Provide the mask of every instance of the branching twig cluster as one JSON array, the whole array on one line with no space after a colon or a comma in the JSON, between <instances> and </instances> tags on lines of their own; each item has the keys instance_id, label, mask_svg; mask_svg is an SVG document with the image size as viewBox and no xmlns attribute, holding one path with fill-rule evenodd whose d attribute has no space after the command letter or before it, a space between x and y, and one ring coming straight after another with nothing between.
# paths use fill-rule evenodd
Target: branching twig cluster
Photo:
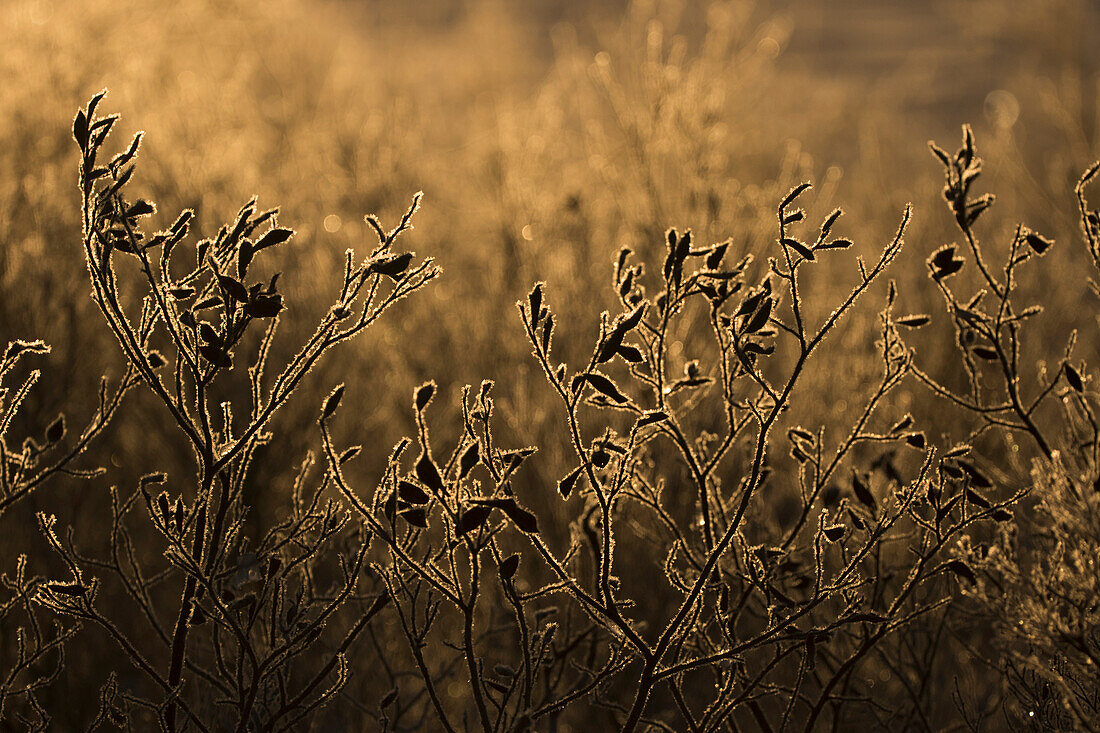
<instances>
[{"instance_id":1,"label":"branching twig cluster","mask_svg":"<svg viewBox=\"0 0 1100 733\"><path fill-rule=\"evenodd\" d=\"M969 547L992 526L1015 527L1013 508L1028 490L995 486L972 443L985 433L1026 433L1046 461L1065 451L1082 487L1096 481L1098 434L1086 380L1070 360L1072 337L1055 373L1030 386L1021 370L1022 328L1040 309L1013 305L1020 266L1048 250L1051 240L1018 226L998 273L988 265L973 227L993 198L969 194L981 167L969 129L956 156L932 147L948 171L945 195L984 285L967 299L949 284L966 260L957 244L938 249L927 262L951 316L968 384L959 392L918 367L899 330L929 324L929 315L894 315L899 293L886 273L900 251L911 211L873 259L853 258L852 280L830 305L806 296L820 259L852 256L853 242L836 234L840 209L809 229L801 203L812 186L799 184L778 204L772 257L733 259L730 242L699 244L690 232L668 231L663 262L641 261L625 248L615 260L613 286L621 311L602 314L593 348L581 363L559 363L554 334L575 324L558 322L542 282L518 306L523 329L555 405L569 463L556 487L535 485L524 468L540 446L508 446L496 425L492 381L463 389L458 437L441 441L428 424L437 385L425 382L412 395L416 434L396 442L369 492L348 465L363 449L341 446L334 418L347 397L341 384L319 406L320 452L301 461L289 497L266 497L275 520L259 528L244 499L259 449L276 441L272 420L327 351L365 331L399 300L427 285L440 269L396 248L419 206L419 195L393 230L366 218L378 244L361 260L349 249L333 304L291 358L277 366L270 356L285 305L277 274L258 276L264 250L289 244L294 233L251 200L212 237L193 239L190 210L159 231L145 228L157 207L129 194L141 135L108 160L104 144L118 117L97 115L101 92L76 116L73 131L81 152L82 240L94 301L127 360L125 373L112 390L103 381L99 409L78 437L66 444L62 418L15 451L5 436L37 373L12 392L0 391L0 513L56 475L88 476L70 464L117 414L124 395L137 386L152 394L195 459L193 478L148 472L134 486L110 487L106 552L89 551L81 532L43 511L37 523L61 570L41 578L22 556L3 579L0 618L16 642L0 678L0 712L41 730L50 720L36 693L57 679L84 634L98 633L130 663L105 675L92 728L295 731L324 720L368 720L380 730L550 730L560 721L597 721L624 730L814 730L828 719L836 730L860 720L933 727L925 715L933 657L946 638L948 606L960 585L991 603L990 582L1016 570ZM819 348L853 310L882 293L875 348L880 368L843 431L797 422L815 398L802 384L810 370L836 370ZM889 398L910 375L981 420L967 442L941 447ZM1095 166L1078 187L1084 232L1095 260L1100 263L1100 227L1082 192ZM47 351L42 343L15 341L0 362L5 380L25 355ZM1055 399L1065 408L1066 436L1053 435L1037 412ZM866 669L888 669L905 697L884 701ZM895 655L888 645L927 629L927 652ZM795 511L778 520L766 506L777 491L797 498ZM547 532L552 502L571 520L565 532ZM63 620L50 632L44 620L51 611Z\"/></svg>"}]
</instances>

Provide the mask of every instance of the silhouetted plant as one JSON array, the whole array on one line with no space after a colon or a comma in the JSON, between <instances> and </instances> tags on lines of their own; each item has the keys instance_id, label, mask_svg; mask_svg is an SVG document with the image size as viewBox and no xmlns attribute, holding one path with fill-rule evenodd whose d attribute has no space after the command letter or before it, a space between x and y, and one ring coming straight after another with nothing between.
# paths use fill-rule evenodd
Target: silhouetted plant
<instances>
[{"instance_id":1,"label":"silhouetted plant","mask_svg":"<svg viewBox=\"0 0 1100 733\"><path fill-rule=\"evenodd\" d=\"M27 435L18 449L9 448L9 439L16 416L41 374L36 368L14 389L3 385L26 356L48 354L51 348L41 341L16 340L8 343L0 362L0 517L19 502L27 499L54 477L92 478L103 469L76 468L73 464L114 417L127 391L137 383L135 370L128 369L112 391L105 377L100 383L98 408L77 437L69 436L64 413L55 416L46 427L41 441ZM0 666L0 721L10 709L9 700L22 700L28 712L16 711L11 715L31 729L45 730L51 717L37 700L36 693L57 679L64 666L63 646L79 628L79 624L59 625L51 635L33 600L45 579L27 573L27 556L21 553L16 560L13 575L8 575L8 566L1 571L0 620L5 630L1 651L7 664Z\"/></svg>"},{"instance_id":2,"label":"silhouetted plant","mask_svg":"<svg viewBox=\"0 0 1100 733\"><path fill-rule=\"evenodd\" d=\"M14 389L3 386L3 382L12 374L22 359L31 354L43 355L50 353L50 347L40 340L30 341L16 340L8 343L0 362L0 517L18 502L28 497L52 477L61 474L78 477L89 478L101 472L97 469L77 469L70 465L109 423L117 411L127 391L137 383L136 370L128 369L112 391L105 377L100 382L98 408L80 434L74 438L70 436L64 414L59 414L50 421L40 442L28 435L17 450L9 447L9 431L25 399L40 377L40 370L32 370L22 383Z\"/></svg>"},{"instance_id":3,"label":"silhouetted plant","mask_svg":"<svg viewBox=\"0 0 1100 733\"><path fill-rule=\"evenodd\" d=\"M995 197L989 193L971 197L971 188L982 171L982 160L977 156L973 134L969 126L963 126L963 144L953 157L932 142L931 150L944 165L946 178L943 194L981 276L982 287L968 299L962 300L950 286L950 278L962 269L966 261L957 244L948 244L936 250L928 261L930 276L942 293L955 329L955 342L968 378L969 395L957 394L917 368L914 373L938 395L975 414L983 421L971 438L994 427L1030 435L1042 455L1049 459L1052 454L1051 442L1036 422L1036 412L1052 394L1062 378L1079 385L1080 377L1069 361L1076 338L1076 332L1069 338L1064 355L1051 375L1043 374L1029 397L1023 389L1020 361L1022 343L1021 332L1028 320L1043 312L1040 304L1017 309L1012 300L1018 285L1020 267L1047 252L1055 242L1019 224L1015 229L999 277L985 261L984 249L974 230L975 223L994 203ZM987 366L993 366L999 394L986 387ZM961 470L968 471L968 464L962 464Z\"/></svg>"},{"instance_id":4,"label":"silhouetted plant","mask_svg":"<svg viewBox=\"0 0 1100 733\"><path fill-rule=\"evenodd\" d=\"M893 285L881 317L882 377L850 432L828 444L824 431L790 425L786 433L802 500L796 521L776 533L750 512L768 475L776 425L796 400L795 386L822 341L884 272L899 250L909 213L871 267L858 260L856 283L834 310L818 318L799 293L805 267L852 242L831 235L839 209L805 242L793 233L805 215L793 205L809 184L791 190L777 210L779 258L771 258L757 287L748 287L751 257L729 266L724 261L729 243L697 247L689 234L671 231L653 295L646 295L646 268L625 249L616 262L614 286L625 311L613 318L605 313L588 363L573 369L552 359L555 319L540 282L519 305L528 340L561 407L576 466L557 485L562 500L578 505L569 544L558 551L547 541L522 497L551 488L524 483L521 466L535 448L501 449L493 439L491 382L463 395L464 432L451 450L437 462L423 414L435 390L426 384L415 393L419 454L410 469L401 466L409 441L398 444L372 500L362 500L341 476L339 454L322 419L329 468L345 496L392 551L384 575L434 712L449 731L471 716L485 729L520 730L579 706L588 720L604 707L624 731L642 726L709 731L742 721L812 728L829 702L858 700L850 674L879 641L949 601L949 587L929 582L943 573L971 580L970 568L942 552L978 521L1006 519L1015 495L996 503L967 488L966 501L946 469L968 452L968 445L953 448L941 463L908 416L874 429L878 404L909 371L911 357L896 334ZM918 469L905 478L884 452L875 462L889 478L873 489L870 476L852 468L851 499L834 482L856 445L906 445L924 455ZM674 373L666 337L675 321L703 313L713 337L712 362L690 359L681 376ZM454 650L442 669L466 668L472 697L448 703L435 691L440 683L423 658L427 646ZM667 498L678 475L689 475L695 508L685 520ZM643 557L623 555L622 533L657 546L666 560L647 567ZM722 434L709 433L695 417L710 399L720 404L727 423ZM652 699L660 694L681 717L646 715ZM616 566L647 588L647 595L627 592ZM492 612L500 601L513 612L507 623ZM658 443L673 446L674 458L655 452ZM513 646L490 639L509 632ZM515 579L519 567L528 568L523 586ZM500 583L489 583L487 568L495 568ZM670 593L654 591L663 578ZM658 601L673 598L672 611ZM900 542L909 554L889 548Z\"/></svg>"},{"instance_id":5,"label":"silhouetted plant","mask_svg":"<svg viewBox=\"0 0 1100 733\"><path fill-rule=\"evenodd\" d=\"M39 514L42 532L68 568L70 576L38 586L35 600L59 613L101 627L144 674L149 688L125 691L125 707L151 710L169 731L193 726L203 730L270 728L287 725L330 700L346 677L346 649L385 602L385 592L365 597L358 584L371 537L334 504L321 498L325 482L312 491L304 485L305 463L289 507L277 524L253 540L245 535L242 490L256 449L270 441L269 422L325 352L369 328L392 304L426 284L440 272L430 261L393 250L397 240L411 225L419 194L396 228L388 231L370 217L379 245L361 262L348 250L336 301L295 356L271 377L267 358L284 306L277 275L257 281L254 256L290 240L294 231L277 226L275 210L259 212L251 200L214 236L186 246L192 214L186 210L164 231L147 232L142 223L157 210L151 202L127 198L141 135L107 162L103 146L118 116L97 117L102 91L76 117L72 131L81 151L80 184L83 218L83 244L95 301L125 354L131 375L157 396L194 455L198 473L192 486L183 480L175 493L157 489L169 481L163 473L148 473L135 487L111 490L110 556L102 558L85 557L69 532L59 533L53 516ZM98 600L105 576L121 584L148 624L141 632L120 627ZM371 602L335 647L317 642L330 617L345 604ZM132 515L141 512L148 516L143 532L156 531L163 546L163 562L134 554ZM219 399L217 388L247 363L247 399ZM166 606L157 585L181 583L179 601ZM129 305L122 280L136 277L145 290ZM171 255L186 248L194 254L193 264L180 268ZM353 541L351 552L332 552L333 543Z\"/></svg>"},{"instance_id":6,"label":"silhouetted plant","mask_svg":"<svg viewBox=\"0 0 1100 733\"><path fill-rule=\"evenodd\" d=\"M1044 454L1034 462L1030 476L1035 502L1019 521L1004 525L989 542L967 537L956 553L975 569L975 583L965 590L975 604L973 621L994 623L1002 657L987 662L1001 671L1006 698L1000 713L1011 727L1034 730L1096 730L1100 706L1100 607L1097 603L1097 559L1100 555L1098 511L1100 495L1100 439L1095 414L1095 396L1084 364L1073 365L1069 359L1075 338L1074 334L1056 371L1025 410L1019 411L1019 399L1010 394L1012 410L1022 419L1015 423L985 421L1012 430L1026 429L1035 439ZM997 342L998 353L1012 355L1012 360L999 360L1005 377L1014 376L1019 322L1007 300L1013 267L1008 267L997 322L979 313L976 324L983 334L1004 333L1013 340ZM1100 217L1089 205L1084 190L1100 171L1099 162L1088 169L1075 187L1081 227L1092 262L1100 269ZM1052 449L1035 422L1025 422L1040 402L1048 398L1059 403L1061 422L1056 449ZM1041 255L1052 242L1018 227L1012 247L1012 261L1026 259L1029 251ZM972 152L974 140L967 130L965 144ZM1037 314L1040 308L1034 305L1019 314Z\"/></svg>"},{"instance_id":7,"label":"silhouetted plant","mask_svg":"<svg viewBox=\"0 0 1100 733\"><path fill-rule=\"evenodd\" d=\"M20 700L19 720L41 730L50 720L36 693L64 673L64 661L94 628L118 648L132 669L106 669L93 727L284 731L350 720L388 730L553 730L559 721L667 730L811 729L890 719L932 727L922 712L932 662L891 656L886 645L944 612L962 586L993 616L1006 621L1032 592L1048 602L1030 609L1034 649L1010 657L1007 676L1020 698L1034 690L1035 660L1058 653L1072 672L1042 679L1048 698L1069 702L1078 720L1090 710L1065 679L1090 681L1086 584L1092 527L1076 503L1096 486L1098 436L1084 372L1069 363L1072 337L1055 373L1032 387L1020 376L1021 328L1039 309L1013 306L1018 267L1051 247L1051 240L1018 226L1000 277L988 267L973 226L993 197L969 195L980 167L969 128L955 157L933 147L948 171L945 195L986 288L964 301L948 283L966 262L959 246L940 247L927 262L952 318L970 393L959 394L917 367L898 330L926 326L927 314L895 315L897 288L885 275L900 251L911 211L872 261L855 256L852 280L832 304L807 296L820 259L851 256L852 240L837 234L839 208L810 229L799 203L811 184L795 186L777 206L772 257L734 259L730 241L702 245L688 232L668 230L660 263L620 251L611 284L621 312L601 314L593 347L581 362L561 363L554 335L577 324L558 320L540 281L518 305L524 333L559 415L557 430L570 462L555 487L530 479L540 446L510 446L497 424L492 381L462 390L459 435L443 441L428 426L437 385L424 382L412 395L416 433L395 443L371 492L359 491L349 464L363 448L338 448L333 419L347 398L341 384L322 401L318 420L323 461L305 456L281 511L265 496L275 520L261 529L243 498L260 449L276 441L273 419L328 350L368 329L389 307L437 277L439 268L395 247L417 212L419 194L393 230L366 218L379 244L361 261L348 249L334 302L296 353L277 369L269 361L284 305L278 274L257 277L258 253L290 242L294 233L250 201L213 236L193 241L190 210L160 231L145 228L157 207L129 194L141 135L108 161L104 144L118 117L96 115L102 92L77 114L72 131L81 151L82 243L95 302L127 361L124 375L78 438L63 448L64 421L51 422L44 447L3 448L3 510L56 474L87 474L69 465L117 413L124 393L137 386L153 395L193 456L196 470L190 479L148 471L133 487L110 487L106 554L82 549L88 527L68 526L40 511L38 525L61 568L47 579L29 573L25 557L5 577L0 619L17 626L14 656L0 678L0 702ZM844 369L819 347L883 284L875 348L881 370L845 427L799 424L818 395L802 388L806 373ZM1050 577L1018 563L1013 508L1029 490L996 485L971 442L985 433L1027 433L1054 479L1036 477L1047 495L1035 542L1076 569ZM910 374L981 420L970 440L941 449L890 397ZM1095 166L1078 187L1082 221L1093 258L1100 264L1100 222L1083 195ZM905 698L884 700L861 671L882 665L894 673ZM1047 400L1063 405L1063 435L1055 435L1035 413ZM3 438L34 377L8 399L0 392ZM21 340L8 347L0 373L5 378L23 355L46 347ZM543 509L554 499L570 522L550 529ZM369 638L375 659L353 662L352 646ZM995 367L996 398L984 382L983 361ZM785 488L795 504L782 513L771 504ZM52 634L43 630L47 610L64 619ZM979 544L997 526L995 545Z\"/></svg>"}]
</instances>

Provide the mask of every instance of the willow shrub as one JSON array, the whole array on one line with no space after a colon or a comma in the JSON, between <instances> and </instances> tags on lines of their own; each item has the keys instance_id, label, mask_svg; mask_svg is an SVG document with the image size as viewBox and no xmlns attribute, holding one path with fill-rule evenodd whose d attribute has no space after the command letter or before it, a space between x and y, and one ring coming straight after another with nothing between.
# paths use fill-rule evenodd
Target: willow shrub
<instances>
[{"instance_id":1,"label":"willow shrub","mask_svg":"<svg viewBox=\"0 0 1100 733\"><path fill-rule=\"evenodd\" d=\"M189 210L154 232L155 203L129 195L141 135L110 158L104 145L118 117L97 115L102 92L76 115L84 253L94 301L129 365L113 388L104 379L99 408L77 437L67 440L63 417L16 449L6 432L35 377L1 393L3 462L1 508L35 497L50 478L88 476L75 462L112 420L127 420L122 398L131 389L147 390L194 459L194 475L168 476L151 467L135 485L110 488L108 527L62 526L48 509L36 516L56 562L44 576L35 558L19 557L4 578L0 715L36 730L48 727L66 666L96 633L118 652L103 661L98 710L86 710L85 724L144 730L284 730L345 723L386 729L554 730L564 724L662 730L781 729L888 721L925 723L931 659L885 654L900 694L884 694L866 674L890 645L945 615L961 588L1010 630L1013 614L1030 613L1027 637L1041 648L1006 657L1005 680L1040 656L1071 651L1084 677L1092 612L1071 603L1084 585L1064 572L1055 579L1016 562L1014 512L1029 487L1001 485L971 441L937 448L935 425L920 426L891 405L891 392L910 377L975 416L974 434L1025 434L1044 460L1071 467L1042 482L1044 529L1027 547L1053 547L1051 558L1089 564L1085 513L1069 505L1095 493L1098 435L1083 366L1070 363L1073 338L1055 368L1031 380L1019 360L1023 333L1040 309L1012 303L1020 271L1054 243L1019 226L999 270L988 263L974 227L993 199L970 191L981 169L970 130L954 156L932 147L946 169L945 197L965 242L934 251L928 273L944 299L965 375L961 389L922 371L901 333L934 324L930 314L897 314L898 290L887 277L911 216L907 208L894 235L868 261L852 255L839 210L814 223L798 205L810 184L795 186L775 208L774 247L764 263L732 256L730 242L708 243L671 229L656 260L619 252L611 284L620 312L603 313L587 359L559 363L554 334L581 325L556 319L551 288L539 282L517 309L571 462L553 487L526 478L540 446L509 446L496 425L492 381L463 389L458 431L440 436L430 429L435 383L422 384L412 396L416 432L385 449L350 446L336 415L368 400L336 386L318 408L319 451L302 461L284 506L266 506L264 527L249 511L247 483L264 446L278 444L273 417L294 395L313 366L440 275L439 267L399 248L419 206L419 196L393 229L366 217L377 242L364 258L348 249L331 308L285 364L268 359L285 305L277 274L264 271L264 249L294 246L294 232L251 201L212 236L193 236ZM855 419L841 433L790 419L817 397L798 388L805 374L845 369L822 359L819 347L856 307L877 310L879 378L865 389ZM804 295L826 257L851 260L851 280L830 303ZM793 487L799 501L780 521L764 506L773 483ZM366 487L348 465L364 452L387 455L383 469ZM12 341L0 368L5 380L21 358L47 350L40 342ZM556 494L571 522L552 528L531 510ZM704 334L681 369L670 334ZM966 296L951 279L972 261L983 284ZM1080 213L1093 257L1100 227L1081 192ZM84 534L107 533L105 555L82 549ZM1081 716L1082 698L1064 686L1051 693ZM1065 431L1048 425L1046 404L1061 406ZM1060 603L1025 604L1036 586ZM957 713L979 716L960 692Z\"/></svg>"}]
</instances>

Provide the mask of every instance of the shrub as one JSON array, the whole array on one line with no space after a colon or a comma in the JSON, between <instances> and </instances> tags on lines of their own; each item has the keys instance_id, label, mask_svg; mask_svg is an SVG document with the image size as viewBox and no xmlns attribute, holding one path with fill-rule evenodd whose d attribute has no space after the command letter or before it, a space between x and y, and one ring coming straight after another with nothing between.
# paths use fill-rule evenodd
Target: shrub
<instances>
[{"instance_id":1,"label":"shrub","mask_svg":"<svg viewBox=\"0 0 1100 733\"><path fill-rule=\"evenodd\" d=\"M1100 490L1100 454L1092 391L1085 366L1069 362L1072 339L1058 368L1043 387L1038 399L1050 396L1060 402L1062 423L1060 449L1046 449L1029 472L1035 501L1017 522L1005 525L988 541L966 540L957 553L976 569L976 582L965 590L975 606L970 611L978 620L994 622L1000 655L992 663L1001 672L1007 703L1003 712L1010 725L1048 730L1094 730L1100 706L1100 619L1098 615L1096 562L1100 555L1098 513ZM1100 267L1100 216L1090 208L1084 190L1100 170L1098 163L1087 170L1076 186L1080 223L1092 261ZM1004 427L1028 430L1042 449L1047 445L1034 423L1021 423ZM1028 233L1021 238L1041 254L1050 242ZM977 709L969 712L977 718L982 711Z\"/></svg>"},{"instance_id":2,"label":"shrub","mask_svg":"<svg viewBox=\"0 0 1100 733\"><path fill-rule=\"evenodd\" d=\"M698 730L755 724L768 729L920 716L931 662L890 660L883 648L945 613L959 584L1005 619L1038 579L1009 562L1010 531L1003 530L1000 551L965 552L993 525L1008 527L1026 488L998 489L968 442L938 450L923 427L889 405L892 392L910 375L981 418L974 435L1027 433L1045 459L1065 442L1077 475L1094 476L1096 439L1082 376L1067 355L1029 400L1021 396L1020 329L1031 313L1011 305L1016 268L1050 247L1050 240L1018 227L1000 281L986 265L972 225L992 201L969 193L980 164L969 129L956 156L934 149L948 171L945 195L994 304L960 300L948 282L965 264L958 247L940 248L929 259L930 273L949 307L968 382L968 394L957 393L917 367L899 332L929 323L928 315L895 315L898 291L890 280L878 314L879 379L865 390L857 417L840 433L800 422L817 397L799 386L806 373L843 368L822 359L821 345L859 305L873 298L902 245L910 210L874 260L857 259L849 287L831 304L807 295L822 259L850 257L839 208L812 228L799 204L811 184L794 187L775 208L774 254L763 262L732 256L731 242L698 243L690 232L668 231L658 260L622 250L614 262L612 293L622 310L601 315L595 344L581 363L560 363L554 335L577 324L558 321L543 282L518 304L524 332L558 410L558 438L572 456L555 489L530 477L540 446L509 447L496 424L492 381L462 391L459 435L441 439L428 424L437 386L426 382L413 393L414 435L397 441L371 491L360 491L351 466L362 447L338 448L343 385L323 399L318 420L323 461L306 456L281 513L266 499L263 525L246 502L260 448L277 442L272 420L327 351L369 329L390 307L435 279L440 269L396 248L418 209L419 195L393 230L366 218L379 244L361 261L348 249L336 300L292 358L274 370L269 357L285 305L276 275L257 277L264 249L290 245L294 232L250 201L214 235L194 241L189 210L162 231L146 227L157 207L129 194L141 135L108 161L104 144L118 117L97 115L102 92L78 113L72 130L81 152L82 241L94 300L129 366L77 440L61 450L64 421L51 422L43 448L28 440L20 453L4 448L4 501L27 499L52 475L83 472L68 467L117 413L123 395L135 386L154 396L194 458L194 478L148 472L134 486L110 488L106 553L85 550L87 526L63 527L51 512L38 513L39 528L60 563L44 577L19 558L0 615L18 625L14 650L6 649L0 703L30 727L45 728L52 713L40 700L95 629L120 650L124 664L110 664L91 726L266 730L370 720L386 729L427 727L521 730L569 723ZM1036 406L1056 396L1076 417L1076 442L1057 440L1036 422ZM1032 640L1050 649L1080 638L1088 619L1075 619L1071 632L1039 621L1050 605L1030 607ZM1077 515L1079 532L1037 534L1061 556L1087 554L1088 520ZM1081 497L1078 481L1063 470L1043 511L1053 524L1071 520L1061 496ZM866 671L879 665L878 651L909 702L885 700ZM556 493L572 521L556 528L532 510ZM995 365L1005 401L992 403L974 355ZM3 360L4 377L25 354L46 349L38 342L13 342ZM369 638L381 674L368 675L357 649ZM4 406L5 427L33 382L33 374ZM1096 242L1095 218L1081 193L1081 213L1089 242ZM986 580L1012 576L998 600ZM50 612L62 619L52 636L41 631ZM1047 597L1068 594L1044 584ZM1036 657L1016 656L1017 670Z\"/></svg>"},{"instance_id":3,"label":"shrub","mask_svg":"<svg viewBox=\"0 0 1100 733\"><path fill-rule=\"evenodd\" d=\"M22 561L11 589L41 605L67 617L100 627L145 676L135 690L121 690L113 673L101 691L101 717L124 721L130 708L150 710L171 731L186 723L204 730L290 724L331 697L339 687L317 688L332 671L346 672L346 649L385 602L384 595L344 633L342 648L322 650L317 641L330 617L346 603L364 601L357 588L369 542L332 501L322 501L324 484L312 491L300 484L281 520L258 538L247 536L243 489L256 451L270 440L269 423L325 352L367 330L395 303L437 277L439 269L393 247L410 225L420 194L397 226L388 232L371 217L379 245L361 262L348 250L336 301L294 357L273 374L267 359L284 306L277 275L256 282L256 255L289 241L295 232L277 225L276 210L258 211L254 199L241 208L234 221L193 245L194 264L182 266L171 257L188 238L192 213L184 210L165 231L147 232L143 223L157 210L152 202L127 197L141 135L107 162L103 146L118 116L97 117L102 92L76 115L72 132L80 147L83 244L94 300L128 361L122 389L137 381L156 396L196 460L195 484L169 494L164 473L148 473L133 487L111 489L110 556L89 558L74 544L72 531L59 534L54 515L38 513L40 528L68 571L61 580L27 582ZM101 603L103 579L92 573L106 573L124 589L128 602L137 605L149 630L139 633L112 620L117 600ZM157 533L163 559L136 555L129 515L136 509L146 514L145 532ZM181 579L182 592L176 603L166 603L160 586L168 579ZM349 554L327 548L360 536ZM201 648L192 640L193 630L205 637ZM271 702L276 686L283 695L279 705ZM181 687L185 675L194 675L195 684ZM127 287L136 279L144 292Z\"/></svg>"}]
</instances>

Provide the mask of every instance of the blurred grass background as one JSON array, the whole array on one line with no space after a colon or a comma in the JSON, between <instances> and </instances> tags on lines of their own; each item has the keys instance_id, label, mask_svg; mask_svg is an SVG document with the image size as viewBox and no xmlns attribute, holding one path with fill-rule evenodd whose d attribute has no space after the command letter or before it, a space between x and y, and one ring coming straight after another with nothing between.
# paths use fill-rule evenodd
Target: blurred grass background
<instances>
[{"instance_id":1,"label":"blurred grass background","mask_svg":"<svg viewBox=\"0 0 1100 733\"><path fill-rule=\"evenodd\" d=\"M668 227L689 228L705 243L731 238L738 256L774 244L774 203L799 180L815 180L811 222L840 205L847 211L835 229L869 253L893 233L905 202L914 201L916 216L895 269L902 311L943 313L922 262L935 248L956 238L940 196L943 174L924 144L931 137L953 150L963 121L974 124L987 171L980 184L999 198L978 229L999 253L1019 221L1059 241L1023 291L1043 295L1048 310L1029 358L1058 355L1071 327L1084 327L1077 354L1096 363L1095 302L1084 288L1088 260L1078 235L1071 188L1082 170L1100 155L1098 104L1100 11L1087 0L871 1L687 1L321 0L5 0L0 12L0 339L43 337L55 350L42 365L51 388L34 390L24 414L46 420L62 407L78 422L93 409L98 376L121 368L110 334L93 309L80 255L75 150L68 125L77 106L102 87L109 87L108 109L123 113L120 136L147 129L136 185L159 204L164 223L182 206L196 209L200 231L210 233L254 194L300 234L280 256L290 306L280 342L288 350L336 297L315 284L340 268L345 248L368 249L365 213L393 223L418 189L426 198L406 245L442 264L445 277L313 374L306 394L276 419L282 438L257 465L253 504L262 523L265 502L288 491L290 468L316 440L314 418L321 397L336 380L348 382L343 431L368 449L357 463L362 485L370 485L394 442L411 427L411 390L431 378L443 388L433 416L442 429L454 424L460 385L495 379L498 407L515 444L543 445L520 490L541 516L562 513L551 486L567 470L555 406L529 353L513 303L541 279L560 322L557 345L563 359L578 361L595 336L600 309L610 306L611 262L621 246L652 254ZM137 394L92 457L111 464L105 477L76 489L57 481L7 518L0 553L5 558L36 546L32 511L95 512L105 487L159 469L186 482L193 472L190 457L149 400ZM876 302L857 312L827 348L835 368L813 374L802 389L816 395L796 418L808 424L839 425L858 408L857 391L875 377ZM896 396L896 407L935 421L934 443L958 439L974 426L914 386ZM947 382L959 379L949 328L914 335L919 364ZM829 303L855 273L827 265L815 273L812 295ZM1024 481L1030 447L987 446L1015 458L999 465L1002 480ZM681 333L679 350L685 363L692 358L693 334Z\"/></svg>"},{"instance_id":2,"label":"blurred grass background","mask_svg":"<svg viewBox=\"0 0 1100 733\"><path fill-rule=\"evenodd\" d=\"M92 316L75 241L78 225L68 120L81 100L106 85L124 118L123 133L147 129L140 181L167 219L180 207L195 207L200 224L212 229L254 194L302 234L281 264L292 303L287 332L305 330L333 297L314 286L339 264L345 247L366 247L364 213L394 219L419 188L427 195L411 245L444 265L446 278L328 368L348 374L365 406L356 429L366 439L391 444L392 426L408 427L407 395L414 384L435 377L446 390L492 377L522 442L539 443L545 401L511 304L537 279L545 279L562 318L565 354L592 338L613 255L621 245L651 253L667 227L692 228L701 241L732 239L741 251L759 251L772 240L772 205L795 181L815 180L819 213L844 205L843 232L870 249L890 234L906 201L917 204L909 246L896 270L905 308L936 313L938 295L926 285L923 258L954 235L939 201L940 173L923 144L931 137L951 148L963 121L975 124L989 173L982 181L1001 201L984 234L1003 240L1019 220L1064 242L1032 285L1041 291L1081 272L1070 186L1097 152L1097 9L1083 0L944 2L717 2L674 0L575 2L277 0L260 5L232 0L11 0L0 10L3 136L0 152L0 318L5 338L42 336L55 346L48 368L61 388L36 392L40 416L93 390L97 373L118 363L104 327ZM172 456L173 437L149 425L111 433L116 464ZM848 329L837 358L871 348L872 310ZM942 331L917 344L930 367L948 358L949 340ZM1050 353L1066 336L1055 314L1039 352ZM1080 289L1059 287L1052 305L1074 309ZM303 426L315 400L305 399L286 424ZM305 429L292 432L298 452L314 437ZM852 384L817 385L844 395ZM316 394L332 381L319 374Z\"/></svg>"}]
</instances>

